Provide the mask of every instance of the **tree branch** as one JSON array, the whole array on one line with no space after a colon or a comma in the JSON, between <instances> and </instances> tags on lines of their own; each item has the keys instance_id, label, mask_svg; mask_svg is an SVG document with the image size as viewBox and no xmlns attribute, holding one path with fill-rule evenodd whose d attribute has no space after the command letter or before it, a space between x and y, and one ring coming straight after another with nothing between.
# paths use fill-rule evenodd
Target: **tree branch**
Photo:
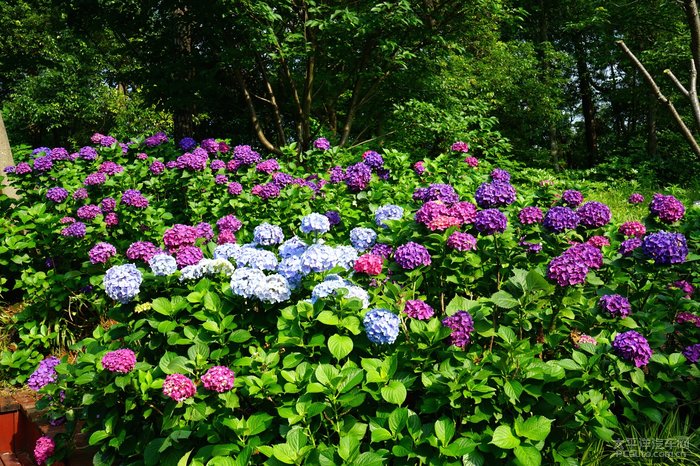
<instances>
[{"instance_id":1,"label":"tree branch","mask_svg":"<svg viewBox=\"0 0 700 466\"><path fill-rule=\"evenodd\" d=\"M236 69L234 73L243 93L244 98L249 109L253 126L259 140L266 149L278 155L282 155L281 151L270 142L266 137L260 121L258 119L250 93L245 82L245 80L240 70Z\"/></svg>"},{"instance_id":2,"label":"tree branch","mask_svg":"<svg viewBox=\"0 0 700 466\"><path fill-rule=\"evenodd\" d=\"M666 106L669 110L681 129L681 131L695 154L700 158L700 147L691 132L686 125L670 100L665 97L651 75L648 72L644 66L629 49L623 41L619 39L616 43L621 47L623 51L642 75L652 89L658 100Z\"/></svg>"},{"instance_id":3,"label":"tree branch","mask_svg":"<svg viewBox=\"0 0 700 466\"><path fill-rule=\"evenodd\" d=\"M672 72L671 70L667 69L663 71L671 80L681 93L682 93L687 97L689 97L689 93L688 91L683 85L675 76Z\"/></svg>"}]
</instances>

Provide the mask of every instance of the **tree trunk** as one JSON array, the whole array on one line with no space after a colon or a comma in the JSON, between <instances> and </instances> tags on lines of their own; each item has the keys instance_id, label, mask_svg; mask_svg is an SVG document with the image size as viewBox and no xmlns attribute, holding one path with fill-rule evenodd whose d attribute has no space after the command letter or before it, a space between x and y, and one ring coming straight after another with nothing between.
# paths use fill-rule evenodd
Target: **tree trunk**
<instances>
[{"instance_id":1,"label":"tree trunk","mask_svg":"<svg viewBox=\"0 0 700 466\"><path fill-rule=\"evenodd\" d=\"M582 108L584 120L586 149L587 155L587 165L590 167L594 165L597 160L598 154L596 124L595 120L596 112L591 81L590 72L587 64L585 50L582 42L580 40L575 43L579 90L582 104Z\"/></svg>"},{"instance_id":2,"label":"tree trunk","mask_svg":"<svg viewBox=\"0 0 700 466\"><path fill-rule=\"evenodd\" d=\"M1 112L0 115L0 174L3 178L2 188L2 192L9 197L15 199L19 199L15 188L11 187L5 178L4 169L6 167L15 165L12 154L8 136L6 131Z\"/></svg>"},{"instance_id":3,"label":"tree trunk","mask_svg":"<svg viewBox=\"0 0 700 466\"><path fill-rule=\"evenodd\" d=\"M178 63L182 64L182 73L172 77L173 80L183 80L183 85L178 87L183 90L176 95L173 110L174 138L178 140L184 137L190 137L194 135L194 119L195 107L193 99L195 97L189 92L195 76L195 70L191 62L192 44L192 28L187 15L187 7L175 8L174 14L176 23L176 33L174 37L176 48L176 59Z\"/></svg>"},{"instance_id":4,"label":"tree trunk","mask_svg":"<svg viewBox=\"0 0 700 466\"><path fill-rule=\"evenodd\" d=\"M658 139L657 138L657 106L656 99L652 96L649 100L647 111L647 119L646 123L647 141L646 149L648 158L654 160L657 156Z\"/></svg>"}]
</instances>

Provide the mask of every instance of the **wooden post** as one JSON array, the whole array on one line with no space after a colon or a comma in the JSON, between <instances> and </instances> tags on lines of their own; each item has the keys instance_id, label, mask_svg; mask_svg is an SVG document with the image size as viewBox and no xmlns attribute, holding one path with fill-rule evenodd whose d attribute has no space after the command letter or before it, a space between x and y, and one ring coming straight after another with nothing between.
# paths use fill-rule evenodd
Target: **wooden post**
<instances>
[{"instance_id":1,"label":"wooden post","mask_svg":"<svg viewBox=\"0 0 700 466\"><path fill-rule=\"evenodd\" d=\"M14 187L10 186L5 176L4 168L8 166L15 166L8 137L4 124L1 111L0 114L0 171L3 171L0 174L3 178L2 185L2 192L9 197L17 200L19 197Z\"/></svg>"}]
</instances>

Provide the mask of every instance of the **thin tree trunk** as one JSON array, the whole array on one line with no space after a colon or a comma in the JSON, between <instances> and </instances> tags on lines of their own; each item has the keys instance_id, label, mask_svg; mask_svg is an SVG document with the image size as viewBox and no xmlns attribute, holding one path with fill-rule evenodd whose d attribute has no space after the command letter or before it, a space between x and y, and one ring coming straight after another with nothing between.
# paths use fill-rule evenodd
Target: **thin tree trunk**
<instances>
[{"instance_id":1,"label":"thin tree trunk","mask_svg":"<svg viewBox=\"0 0 700 466\"><path fill-rule=\"evenodd\" d=\"M647 130L647 146L646 144L647 155L649 159L655 159L657 155L658 140L657 133L657 102L652 98L648 104L646 128Z\"/></svg>"},{"instance_id":2,"label":"thin tree trunk","mask_svg":"<svg viewBox=\"0 0 700 466\"><path fill-rule=\"evenodd\" d=\"M593 166L597 160L598 151L597 142L597 136L595 118L596 111L593 96L590 73L586 59L585 50L581 41L577 41L575 45L579 88L580 95L584 120L586 149L588 158L587 163L588 166Z\"/></svg>"},{"instance_id":3,"label":"thin tree trunk","mask_svg":"<svg viewBox=\"0 0 700 466\"><path fill-rule=\"evenodd\" d=\"M281 151L268 140L264 133L263 128L257 116L250 92L249 91L244 78L240 70L236 70L235 75L243 93L244 98L249 109L252 123L257 136L262 145L268 150L281 156Z\"/></svg>"},{"instance_id":4,"label":"thin tree trunk","mask_svg":"<svg viewBox=\"0 0 700 466\"><path fill-rule=\"evenodd\" d=\"M4 170L5 167L15 165L12 154L8 136L6 130L1 112L0 113L0 174L3 178L3 183L2 192L9 197L17 200L19 197L14 187L11 187L5 177Z\"/></svg>"},{"instance_id":5,"label":"thin tree trunk","mask_svg":"<svg viewBox=\"0 0 700 466\"><path fill-rule=\"evenodd\" d=\"M174 12L176 24L176 33L174 37L176 48L176 59L178 63L182 64L182 73L171 78L184 81L185 95L175 95L176 100L173 112L174 134L176 140L186 137L191 137L194 133L194 118L195 108L192 95L187 95L195 75L195 70L193 66L190 62L192 50L192 29L187 16L187 7L176 8Z\"/></svg>"}]
</instances>

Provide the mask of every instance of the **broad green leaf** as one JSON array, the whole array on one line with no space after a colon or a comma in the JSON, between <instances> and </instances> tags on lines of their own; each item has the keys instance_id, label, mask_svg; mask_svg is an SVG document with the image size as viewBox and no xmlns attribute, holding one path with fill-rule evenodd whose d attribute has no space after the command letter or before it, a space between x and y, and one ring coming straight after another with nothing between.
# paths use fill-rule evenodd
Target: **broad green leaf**
<instances>
[{"instance_id":1,"label":"broad green leaf","mask_svg":"<svg viewBox=\"0 0 700 466\"><path fill-rule=\"evenodd\" d=\"M339 360L347 356L352 351L353 347L353 342L351 338L346 336L335 334L330 337L327 342L329 350L334 357Z\"/></svg>"},{"instance_id":2,"label":"broad green leaf","mask_svg":"<svg viewBox=\"0 0 700 466\"><path fill-rule=\"evenodd\" d=\"M516 335L514 331L509 327L504 326L500 326L497 332L498 335L507 343L511 343L515 342L516 338Z\"/></svg>"},{"instance_id":3,"label":"broad green leaf","mask_svg":"<svg viewBox=\"0 0 700 466\"><path fill-rule=\"evenodd\" d=\"M541 441L546 439L550 432L553 420L547 418L543 416L534 416L524 421L522 436L534 441Z\"/></svg>"},{"instance_id":4,"label":"broad green leaf","mask_svg":"<svg viewBox=\"0 0 700 466\"><path fill-rule=\"evenodd\" d=\"M152 303L152 309L157 312L164 315L169 316L172 314L172 307L170 302L168 299L160 297L153 300Z\"/></svg>"},{"instance_id":5,"label":"broad green leaf","mask_svg":"<svg viewBox=\"0 0 700 466\"><path fill-rule=\"evenodd\" d=\"M507 396L512 399L518 400L523 391L523 387L519 381L515 380L508 380L503 384L504 391Z\"/></svg>"},{"instance_id":6,"label":"broad green leaf","mask_svg":"<svg viewBox=\"0 0 700 466\"><path fill-rule=\"evenodd\" d=\"M435 433L437 438L443 446L446 446L451 440L454 435L455 431L455 425L453 420L446 417L442 417L437 421L435 423Z\"/></svg>"},{"instance_id":7,"label":"broad green leaf","mask_svg":"<svg viewBox=\"0 0 700 466\"><path fill-rule=\"evenodd\" d=\"M364 452L357 457L353 462L353 466L381 466L385 464L384 458L378 454L374 452Z\"/></svg>"},{"instance_id":8,"label":"broad green leaf","mask_svg":"<svg viewBox=\"0 0 700 466\"><path fill-rule=\"evenodd\" d=\"M520 445L520 440L516 437L513 434L510 426L505 425L501 425L495 429L492 438L491 443L501 448L506 449L512 449Z\"/></svg>"},{"instance_id":9,"label":"broad green leaf","mask_svg":"<svg viewBox=\"0 0 700 466\"><path fill-rule=\"evenodd\" d=\"M407 422L408 416L408 409L404 408L395 408L393 412L389 415L389 427L393 434L395 435L402 430L405 426Z\"/></svg>"},{"instance_id":10,"label":"broad green leaf","mask_svg":"<svg viewBox=\"0 0 700 466\"><path fill-rule=\"evenodd\" d=\"M395 380L391 380L388 385L381 388L381 394L383 399L388 402L393 404L400 405L405 401L407 395L407 391L404 385L399 381Z\"/></svg>"},{"instance_id":11,"label":"broad green leaf","mask_svg":"<svg viewBox=\"0 0 700 466\"><path fill-rule=\"evenodd\" d=\"M510 309L515 307L519 305L518 300L514 298L511 294L505 291L501 290L493 294L490 299L495 305L501 308L506 309Z\"/></svg>"},{"instance_id":12,"label":"broad green leaf","mask_svg":"<svg viewBox=\"0 0 700 466\"><path fill-rule=\"evenodd\" d=\"M272 446L273 452L273 456L278 460L286 464L295 464L297 456L297 452L288 444L277 444Z\"/></svg>"},{"instance_id":13,"label":"broad green leaf","mask_svg":"<svg viewBox=\"0 0 700 466\"><path fill-rule=\"evenodd\" d=\"M514 453L516 457L523 466L540 466L542 461L541 453L535 447L527 445L521 445L514 448Z\"/></svg>"}]
</instances>

